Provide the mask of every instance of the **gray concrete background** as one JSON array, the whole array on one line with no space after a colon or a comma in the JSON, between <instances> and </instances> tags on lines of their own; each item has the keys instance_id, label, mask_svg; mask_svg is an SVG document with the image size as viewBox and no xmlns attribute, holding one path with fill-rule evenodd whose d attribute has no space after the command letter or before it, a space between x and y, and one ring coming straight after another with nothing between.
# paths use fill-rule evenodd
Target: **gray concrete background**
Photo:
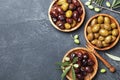
<instances>
[{"instance_id":1,"label":"gray concrete background","mask_svg":"<svg viewBox=\"0 0 120 80\"><path fill-rule=\"evenodd\" d=\"M71 33L64 33L59 31L54 28L53 27L49 21L47 14L49 6L52 0L0 0L0 80L60 80L60 76L62 72L56 69L55 63L61 61L62 58L67 51L72 48L77 47L79 46L75 45L72 40L70 36L72 34L80 34L81 45L79 45L80 46L84 47L86 43L83 33L85 24L90 17L96 14L95 12L91 11L86 7L85 6L86 12L86 16L85 20L83 24L78 30ZM120 42L118 42L118 44L113 48L107 51L98 51L99 53L113 65L117 68L117 72L115 73L110 73L107 68L107 73L103 74L102 75L99 71L102 68L106 68L102 63L102 62L98 60L99 62L99 68L98 72L94 80L120 80L120 62L118 62L114 61L107 57L104 53L107 52L111 53L117 56L120 56L120 51L119 53L120 47ZM120 15L104 10L100 13L105 13L109 14L113 16L120 22ZM86 2L88 0L81 0L82 2Z\"/></svg>"}]
</instances>

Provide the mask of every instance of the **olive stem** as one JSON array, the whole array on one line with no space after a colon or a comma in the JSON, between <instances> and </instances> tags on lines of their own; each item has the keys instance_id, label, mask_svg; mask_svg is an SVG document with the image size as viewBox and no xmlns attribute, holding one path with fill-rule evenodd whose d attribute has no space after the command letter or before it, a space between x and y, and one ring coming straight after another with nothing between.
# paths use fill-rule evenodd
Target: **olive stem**
<instances>
[{"instance_id":1,"label":"olive stem","mask_svg":"<svg viewBox=\"0 0 120 80\"><path fill-rule=\"evenodd\" d=\"M114 12L120 14L120 12L109 8L107 8L103 6L98 5L97 3L93 2L95 5L103 9L110 10L108 11Z\"/></svg>"}]
</instances>

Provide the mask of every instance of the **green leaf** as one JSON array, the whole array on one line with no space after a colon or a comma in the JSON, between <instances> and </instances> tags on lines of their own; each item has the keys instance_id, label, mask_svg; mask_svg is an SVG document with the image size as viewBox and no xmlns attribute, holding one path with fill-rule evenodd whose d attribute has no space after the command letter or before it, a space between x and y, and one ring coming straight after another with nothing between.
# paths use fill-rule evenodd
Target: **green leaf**
<instances>
[{"instance_id":1,"label":"green leaf","mask_svg":"<svg viewBox=\"0 0 120 80\"><path fill-rule=\"evenodd\" d=\"M66 67L61 76L61 80L63 80L66 75L69 71L71 67L72 66L67 66L69 67Z\"/></svg>"},{"instance_id":2,"label":"green leaf","mask_svg":"<svg viewBox=\"0 0 120 80\"><path fill-rule=\"evenodd\" d=\"M113 0L111 8L112 7L113 7L116 2L116 0Z\"/></svg>"},{"instance_id":3,"label":"green leaf","mask_svg":"<svg viewBox=\"0 0 120 80\"><path fill-rule=\"evenodd\" d=\"M119 8L120 6L120 5L115 6L112 8L116 9L114 8Z\"/></svg>"},{"instance_id":4,"label":"green leaf","mask_svg":"<svg viewBox=\"0 0 120 80\"><path fill-rule=\"evenodd\" d=\"M72 64L73 62L73 64L77 62L78 61L78 57L75 57L73 60Z\"/></svg>"},{"instance_id":5,"label":"green leaf","mask_svg":"<svg viewBox=\"0 0 120 80\"><path fill-rule=\"evenodd\" d=\"M112 7L119 6L120 4L120 0L113 0L113 4Z\"/></svg>"},{"instance_id":6,"label":"green leaf","mask_svg":"<svg viewBox=\"0 0 120 80\"><path fill-rule=\"evenodd\" d=\"M63 67L71 65L70 64L70 62L57 62L56 65L63 66Z\"/></svg>"},{"instance_id":7,"label":"green leaf","mask_svg":"<svg viewBox=\"0 0 120 80\"><path fill-rule=\"evenodd\" d=\"M76 80L75 71L73 67L72 68L72 76L73 80Z\"/></svg>"}]
</instances>

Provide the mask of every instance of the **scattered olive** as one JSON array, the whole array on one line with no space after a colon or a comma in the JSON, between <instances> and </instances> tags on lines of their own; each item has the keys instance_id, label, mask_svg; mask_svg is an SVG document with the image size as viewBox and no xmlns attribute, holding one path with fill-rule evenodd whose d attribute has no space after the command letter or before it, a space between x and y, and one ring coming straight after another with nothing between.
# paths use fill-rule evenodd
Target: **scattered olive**
<instances>
[{"instance_id":1,"label":"scattered olive","mask_svg":"<svg viewBox=\"0 0 120 80\"><path fill-rule=\"evenodd\" d=\"M101 73L105 73L106 71L106 69L101 69L100 71Z\"/></svg>"},{"instance_id":2,"label":"scattered olive","mask_svg":"<svg viewBox=\"0 0 120 80\"><path fill-rule=\"evenodd\" d=\"M79 39L74 39L74 43L76 44L80 44L80 43Z\"/></svg>"},{"instance_id":3,"label":"scattered olive","mask_svg":"<svg viewBox=\"0 0 120 80\"><path fill-rule=\"evenodd\" d=\"M72 12L73 11L69 10L67 11L66 12L66 17L69 18L72 16Z\"/></svg>"}]
</instances>

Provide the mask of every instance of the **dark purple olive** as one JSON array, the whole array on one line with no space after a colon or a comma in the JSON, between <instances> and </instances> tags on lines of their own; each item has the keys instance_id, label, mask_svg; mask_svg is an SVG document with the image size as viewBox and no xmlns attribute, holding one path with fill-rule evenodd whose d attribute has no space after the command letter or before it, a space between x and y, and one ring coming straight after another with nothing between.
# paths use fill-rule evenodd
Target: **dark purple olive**
<instances>
[{"instance_id":1,"label":"dark purple olive","mask_svg":"<svg viewBox=\"0 0 120 80\"><path fill-rule=\"evenodd\" d=\"M81 56L84 55L80 52L76 55L78 56L78 60L80 60L81 61L83 57Z\"/></svg>"},{"instance_id":2,"label":"dark purple olive","mask_svg":"<svg viewBox=\"0 0 120 80\"><path fill-rule=\"evenodd\" d=\"M58 13L63 14L64 14L64 11L60 8L62 7L57 7L57 9Z\"/></svg>"},{"instance_id":3,"label":"dark purple olive","mask_svg":"<svg viewBox=\"0 0 120 80\"><path fill-rule=\"evenodd\" d=\"M76 74L80 73L80 72L79 68L76 68L75 71Z\"/></svg>"},{"instance_id":4,"label":"dark purple olive","mask_svg":"<svg viewBox=\"0 0 120 80\"><path fill-rule=\"evenodd\" d=\"M51 17L57 17L58 15L56 11L55 10L51 10L50 13Z\"/></svg>"},{"instance_id":5,"label":"dark purple olive","mask_svg":"<svg viewBox=\"0 0 120 80\"><path fill-rule=\"evenodd\" d=\"M78 19L78 22L82 21L81 20L80 16Z\"/></svg>"},{"instance_id":6,"label":"dark purple olive","mask_svg":"<svg viewBox=\"0 0 120 80\"><path fill-rule=\"evenodd\" d=\"M69 4L69 9L71 10L75 10L76 8L77 7L73 4Z\"/></svg>"},{"instance_id":7,"label":"dark purple olive","mask_svg":"<svg viewBox=\"0 0 120 80\"><path fill-rule=\"evenodd\" d=\"M85 67L80 67L80 71L83 71L81 72L85 71Z\"/></svg>"},{"instance_id":8,"label":"dark purple olive","mask_svg":"<svg viewBox=\"0 0 120 80\"><path fill-rule=\"evenodd\" d=\"M72 3L78 7L79 5L80 7L80 4L78 0L72 0Z\"/></svg>"},{"instance_id":9,"label":"dark purple olive","mask_svg":"<svg viewBox=\"0 0 120 80\"><path fill-rule=\"evenodd\" d=\"M77 10L79 13L79 15L82 15L83 11L81 7L78 7Z\"/></svg>"},{"instance_id":10,"label":"dark purple olive","mask_svg":"<svg viewBox=\"0 0 120 80\"><path fill-rule=\"evenodd\" d=\"M61 21L57 21L56 24L59 28L60 27L64 25L65 24Z\"/></svg>"},{"instance_id":11,"label":"dark purple olive","mask_svg":"<svg viewBox=\"0 0 120 80\"><path fill-rule=\"evenodd\" d=\"M58 27L61 29L65 29L65 27L63 26Z\"/></svg>"},{"instance_id":12,"label":"dark purple olive","mask_svg":"<svg viewBox=\"0 0 120 80\"><path fill-rule=\"evenodd\" d=\"M86 73L88 72L84 71L82 72L81 72L83 76L86 76L88 74Z\"/></svg>"},{"instance_id":13,"label":"dark purple olive","mask_svg":"<svg viewBox=\"0 0 120 80\"><path fill-rule=\"evenodd\" d=\"M70 55L70 59L72 62L73 59L74 57L75 59L76 55L77 54L73 53Z\"/></svg>"},{"instance_id":14,"label":"dark purple olive","mask_svg":"<svg viewBox=\"0 0 120 80\"><path fill-rule=\"evenodd\" d=\"M77 63L78 65L81 66L81 61L80 60L77 61ZM79 59L79 58L78 58Z\"/></svg>"},{"instance_id":15,"label":"dark purple olive","mask_svg":"<svg viewBox=\"0 0 120 80\"><path fill-rule=\"evenodd\" d=\"M93 66L95 63L92 59L88 59L88 64L89 66Z\"/></svg>"},{"instance_id":16,"label":"dark purple olive","mask_svg":"<svg viewBox=\"0 0 120 80\"><path fill-rule=\"evenodd\" d=\"M57 22L57 18L54 18L53 16L52 20L55 24Z\"/></svg>"},{"instance_id":17,"label":"dark purple olive","mask_svg":"<svg viewBox=\"0 0 120 80\"><path fill-rule=\"evenodd\" d=\"M59 15L58 18L58 20L63 21L65 20L65 16L63 15Z\"/></svg>"},{"instance_id":18,"label":"dark purple olive","mask_svg":"<svg viewBox=\"0 0 120 80\"><path fill-rule=\"evenodd\" d=\"M73 20L74 18L77 22L79 16L78 11L73 11Z\"/></svg>"},{"instance_id":19,"label":"dark purple olive","mask_svg":"<svg viewBox=\"0 0 120 80\"><path fill-rule=\"evenodd\" d=\"M76 74L76 76L78 79L79 80L84 80L84 76L81 74Z\"/></svg>"},{"instance_id":20,"label":"dark purple olive","mask_svg":"<svg viewBox=\"0 0 120 80\"><path fill-rule=\"evenodd\" d=\"M72 24L73 23L73 19L69 18L68 19L67 17L66 22Z\"/></svg>"},{"instance_id":21,"label":"dark purple olive","mask_svg":"<svg viewBox=\"0 0 120 80\"><path fill-rule=\"evenodd\" d=\"M86 63L88 63L86 59L83 59L82 62L82 66L87 66L88 64Z\"/></svg>"},{"instance_id":22,"label":"dark purple olive","mask_svg":"<svg viewBox=\"0 0 120 80\"><path fill-rule=\"evenodd\" d=\"M69 4L72 3L72 0L67 0L67 1Z\"/></svg>"},{"instance_id":23,"label":"dark purple olive","mask_svg":"<svg viewBox=\"0 0 120 80\"><path fill-rule=\"evenodd\" d=\"M88 54L84 53L86 54L83 54L83 59L88 59L89 58Z\"/></svg>"},{"instance_id":24,"label":"dark purple olive","mask_svg":"<svg viewBox=\"0 0 120 80\"><path fill-rule=\"evenodd\" d=\"M88 66L86 68L85 66L85 71L89 73L92 73L94 71L93 68L94 67Z\"/></svg>"}]
</instances>

